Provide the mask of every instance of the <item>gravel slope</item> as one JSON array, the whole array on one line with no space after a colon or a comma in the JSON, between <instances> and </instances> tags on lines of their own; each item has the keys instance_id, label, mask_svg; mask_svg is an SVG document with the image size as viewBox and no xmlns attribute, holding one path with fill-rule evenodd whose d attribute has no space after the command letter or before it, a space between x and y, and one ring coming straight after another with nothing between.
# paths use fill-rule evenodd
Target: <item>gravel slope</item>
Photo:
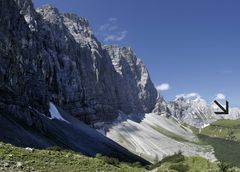
<instances>
[{"instance_id":1,"label":"gravel slope","mask_svg":"<svg viewBox=\"0 0 240 172\"><path fill-rule=\"evenodd\" d=\"M190 155L193 156L198 155L206 158L212 161L216 160L215 156L213 155L213 151L211 147L208 147L197 144L198 140L194 134L191 131L180 124L173 118L168 118L164 116L160 116L155 114L145 114L147 115L138 116L134 115L128 118L121 114L117 122L107 129L106 137L110 138L131 151L145 158L150 161L154 161L159 160L168 155L172 155L180 150L186 155Z\"/></svg>"}]
</instances>

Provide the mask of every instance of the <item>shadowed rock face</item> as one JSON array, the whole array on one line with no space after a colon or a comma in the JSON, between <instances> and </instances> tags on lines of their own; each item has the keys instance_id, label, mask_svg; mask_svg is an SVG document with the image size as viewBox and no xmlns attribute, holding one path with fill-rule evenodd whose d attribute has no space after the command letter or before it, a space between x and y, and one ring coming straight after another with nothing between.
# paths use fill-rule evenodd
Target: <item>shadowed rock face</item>
<instances>
[{"instance_id":1,"label":"shadowed rock face","mask_svg":"<svg viewBox=\"0 0 240 172\"><path fill-rule=\"evenodd\" d=\"M156 91L143 64L134 54L129 48L107 47L103 47L93 34L87 21L83 18L73 14L62 14L55 8L48 5L42 8L35 10L30 0L2 0L0 4L0 118L8 124L8 135L12 137L9 140L6 135L0 135L0 139L17 144L28 146L27 140L30 139L29 144L43 147L57 143L54 141L46 139L45 134L51 132L60 136L52 130L51 122L46 122L45 118L50 117L49 108L49 101L53 102L66 112L88 124L98 121L110 121L115 119L119 110L126 113L133 113L150 112L156 99L157 95ZM68 147L73 148L72 144L74 138L67 138L67 135L61 135L61 139L68 140ZM123 75L119 73L114 59L118 59L118 64L121 68ZM14 140L14 129L24 132L18 132L18 138ZM32 134L33 127L38 133ZM65 132L75 132L75 128ZM4 123L2 123L2 130L4 130Z\"/></svg>"},{"instance_id":2,"label":"shadowed rock face","mask_svg":"<svg viewBox=\"0 0 240 172\"><path fill-rule=\"evenodd\" d=\"M43 7L35 10L30 0L12 0L8 2L4 0L1 3L1 30L2 37L1 38L1 58L1 78L6 80L2 82L4 86L15 92L18 98L29 99L29 103L33 103L35 109L47 115L47 108L49 100L53 101L66 111L88 124L98 121L110 121L116 117L119 110L125 113L140 113L149 112L153 109L157 95L155 88L144 65L134 54L129 48L122 48L111 46L103 47L92 33L87 20L74 14L62 14L55 8L49 5Z\"/></svg>"},{"instance_id":3,"label":"shadowed rock face","mask_svg":"<svg viewBox=\"0 0 240 172\"><path fill-rule=\"evenodd\" d=\"M14 1L7 1L5 0L0 2L0 26L0 72L0 87L1 97L0 101L2 109L8 109L9 105L17 107L24 107L28 108L30 106L37 109L40 112L48 115L48 104L47 104L49 97L47 86L44 80L40 65L41 58L40 53L38 48L39 44L37 41L36 36L29 30L23 17L19 12L17 7ZM10 109L11 110L15 109L12 106Z\"/></svg>"}]
</instances>

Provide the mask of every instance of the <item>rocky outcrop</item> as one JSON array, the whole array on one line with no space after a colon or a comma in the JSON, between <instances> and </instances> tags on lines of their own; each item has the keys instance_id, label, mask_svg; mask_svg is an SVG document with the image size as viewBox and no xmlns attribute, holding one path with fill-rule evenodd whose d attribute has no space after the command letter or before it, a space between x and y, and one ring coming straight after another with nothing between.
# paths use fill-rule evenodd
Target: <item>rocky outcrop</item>
<instances>
[{"instance_id":1,"label":"rocky outcrop","mask_svg":"<svg viewBox=\"0 0 240 172\"><path fill-rule=\"evenodd\" d=\"M164 115L168 117L172 115L171 114L170 110L168 106L169 106L169 102L165 101L165 99L161 96L159 96L155 105L155 107L153 111L152 112L160 115Z\"/></svg>"},{"instance_id":2,"label":"rocky outcrop","mask_svg":"<svg viewBox=\"0 0 240 172\"><path fill-rule=\"evenodd\" d=\"M120 109L125 109L125 113L138 112L151 112L155 105L157 96L157 92L151 80L148 72L145 66L141 60L136 56L131 48L127 48L125 47L121 48L116 46L104 46L104 48L110 56L115 70L118 75L116 78L116 92L117 98L120 102Z\"/></svg>"},{"instance_id":3,"label":"rocky outcrop","mask_svg":"<svg viewBox=\"0 0 240 172\"><path fill-rule=\"evenodd\" d=\"M38 17L35 12L32 1L30 0L14 0L16 3L20 11L19 11L20 13L24 18L28 25L30 30L33 31L37 31L37 25Z\"/></svg>"}]
</instances>

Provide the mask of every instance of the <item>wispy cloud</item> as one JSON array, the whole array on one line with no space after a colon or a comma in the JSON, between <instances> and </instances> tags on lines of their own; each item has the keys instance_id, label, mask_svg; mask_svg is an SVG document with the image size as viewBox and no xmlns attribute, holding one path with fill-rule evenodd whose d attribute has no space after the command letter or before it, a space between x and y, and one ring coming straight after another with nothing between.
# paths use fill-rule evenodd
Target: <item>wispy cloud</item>
<instances>
[{"instance_id":1,"label":"wispy cloud","mask_svg":"<svg viewBox=\"0 0 240 172\"><path fill-rule=\"evenodd\" d=\"M109 23L105 24L104 24L99 27L99 30L102 31L109 30L107 29L111 26L110 25Z\"/></svg>"},{"instance_id":2,"label":"wispy cloud","mask_svg":"<svg viewBox=\"0 0 240 172\"><path fill-rule=\"evenodd\" d=\"M224 70L223 73L225 74L229 74L233 73L233 70Z\"/></svg>"},{"instance_id":3,"label":"wispy cloud","mask_svg":"<svg viewBox=\"0 0 240 172\"><path fill-rule=\"evenodd\" d=\"M112 42L118 42L124 40L126 37L128 32L125 30L121 30L118 25L118 19L113 17L111 17L107 19L107 22L99 27L99 36L103 38L103 41L107 43Z\"/></svg>"},{"instance_id":4,"label":"wispy cloud","mask_svg":"<svg viewBox=\"0 0 240 172\"><path fill-rule=\"evenodd\" d=\"M112 22L116 22L117 20L118 19L114 17L110 17L109 19L108 17L108 21Z\"/></svg>"},{"instance_id":5,"label":"wispy cloud","mask_svg":"<svg viewBox=\"0 0 240 172\"><path fill-rule=\"evenodd\" d=\"M157 92L166 91L170 89L170 84L166 83L163 83L159 85L155 88L159 91Z\"/></svg>"},{"instance_id":6,"label":"wispy cloud","mask_svg":"<svg viewBox=\"0 0 240 172\"><path fill-rule=\"evenodd\" d=\"M123 40L126 36L127 35L127 31L123 31L113 34L107 34L104 39L105 42L114 41L119 41Z\"/></svg>"}]
</instances>

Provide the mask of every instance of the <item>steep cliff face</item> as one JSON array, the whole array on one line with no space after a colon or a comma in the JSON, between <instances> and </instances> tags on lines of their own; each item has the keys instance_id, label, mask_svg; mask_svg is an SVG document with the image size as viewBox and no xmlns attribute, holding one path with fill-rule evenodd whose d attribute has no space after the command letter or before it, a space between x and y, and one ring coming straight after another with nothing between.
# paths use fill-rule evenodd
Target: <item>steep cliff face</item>
<instances>
[{"instance_id":1,"label":"steep cliff face","mask_svg":"<svg viewBox=\"0 0 240 172\"><path fill-rule=\"evenodd\" d=\"M47 89L40 66L41 57L39 55L38 44L37 40L35 36L30 30L27 26L23 16L19 12L17 7L14 1L1 1L0 24L0 60L1 64L0 69L0 79L1 83L0 85L1 97L0 101L1 105L1 111L8 111L24 119L24 112L31 113L30 107L35 109L39 112L48 115L48 105L49 95ZM23 112L22 116L20 112Z\"/></svg>"},{"instance_id":2,"label":"steep cliff face","mask_svg":"<svg viewBox=\"0 0 240 172\"><path fill-rule=\"evenodd\" d=\"M118 75L116 79L116 83L117 88L116 89L117 99L120 101L121 109L125 109L127 113L136 112L148 112L148 113L152 111L156 102L157 92L151 80L148 72L145 66L142 61L138 58L130 48L122 47L122 48L115 46L104 46L111 58L114 68Z\"/></svg>"},{"instance_id":3,"label":"steep cliff face","mask_svg":"<svg viewBox=\"0 0 240 172\"><path fill-rule=\"evenodd\" d=\"M62 91L54 94L54 96L60 105L66 110L70 112L75 116L88 123L101 120L113 120L117 115L118 110L128 113L142 113L146 111L149 112L153 107L154 102L156 98L155 89L148 76L148 74L144 66L140 60L135 57L136 62L134 64L130 61L124 62L128 65L123 66L126 71L124 77L117 72L114 67L111 60L112 54L105 50L94 36L86 20L73 14L61 14L54 8L50 6L46 6L36 11L43 17L43 30L47 28L51 32L47 35L52 35L49 39L48 37L46 44L50 44L47 51L50 52L50 57L58 58L53 63L55 77L60 79L54 82L52 89L54 91L55 87L59 88ZM54 47L49 51L50 46L60 42L61 44L57 51ZM130 59L133 58L133 53L125 53L125 57ZM131 82L137 78L138 82L131 83L130 82L131 87L127 87L129 81ZM129 65L134 65L134 69L128 71ZM56 68L56 63L60 67L62 63L62 69ZM126 89L131 94L126 94ZM71 42L65 42L66 38ZM143 85L138 84L142 81ZM73 79L69 78L70 75ZM52 42L48 40L53 40Z\"/></svg>"},{"instance_id":4,"label":"steep cliff face","mask_svg":"<svg viewBox=\"0 0 240 172\"><path fill-rule=\"evenodd\" d=\"M14 0L17 5L19 9L20 14L23 16L28 25L30 30L32 31L36 31L38 23L37 24L38 19L36 18L38 18L35 12L32 1L30 0Z\"/></svg>"},{"instance_id":5,"label":"steep cliff face","mask_svg":"<svg viewBox=\"0 0 240 172\"><path fill-rule=\"evenodd\" d=\"M10 83L22 92L16 97L22 97L29 92L30 96L26 95L27 98L33 98L37 100L31 101L39 112L48 115L48 108L49 100L54 102L72 115L89 124L98 121L108 121L116 118L119 110L125 113L140 113L149 112L153 109L157 95L146 68L144 65L129 48L121 48L113 46L102 46L100 42L96 39L91 30L87 20L74 14L62 14L55 8L49 5L43 7L35 10L30 0L12 0L8 2L3 1L1 9L8 9L13 11L2 12L3 20L2 18L1 33L7 38L1 41L2 48L5 52L6 56L10 56L10 50L13 58L16 62L16 66L11 68L7 67L8 63L4 61L4 57L1 57L2 63L2 78L7 77ZM31 83L28 87L24 85L25 77L30 77ZM10 18L11 23L7 23L8 17ZM8 47L2 47L13 43ZM5 72L14 73L10 75ZM13 46L17 47L13 50Z\"/></svg>"}]
</instances>

